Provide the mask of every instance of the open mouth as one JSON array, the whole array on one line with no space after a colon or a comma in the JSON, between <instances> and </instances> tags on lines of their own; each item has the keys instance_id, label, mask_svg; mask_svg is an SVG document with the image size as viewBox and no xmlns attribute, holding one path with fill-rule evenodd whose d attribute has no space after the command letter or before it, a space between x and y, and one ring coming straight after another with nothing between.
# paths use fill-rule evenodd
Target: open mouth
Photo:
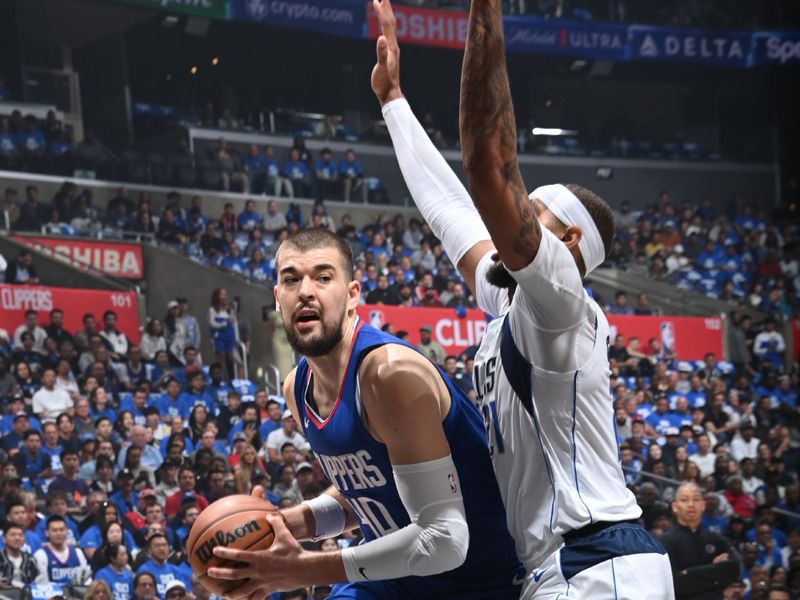
<instances>
[{"instance_id":1,"label":"open mouth","mask_svg":"<svg viewBox=\"0 0 800 600\"><path fill-rule=\"evenodd\" d=\"M297 313L295 317L295 323L301 323L306 324L315 322L320 320L320 316L318 312L312 309L303 309Z\"/></svg>"}]
</instances>

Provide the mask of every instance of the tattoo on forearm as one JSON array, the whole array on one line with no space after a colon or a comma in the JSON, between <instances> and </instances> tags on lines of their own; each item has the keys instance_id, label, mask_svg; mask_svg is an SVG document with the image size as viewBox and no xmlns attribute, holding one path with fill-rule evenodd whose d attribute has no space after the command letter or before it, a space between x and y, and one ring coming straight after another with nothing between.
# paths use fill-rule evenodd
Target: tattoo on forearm
<instances>
[{"instance_id":1,"label":"tattoo on forearm","mask_svg":"<svg viewBox=\"0 0 800 600\"><path fill-rule=\"evenodd\" d=\"M460 131L465 170L469 179L481 160L501 160L500 173L503 185L509 188L515 200L515 207L522 225L514 238L513 247L518 254L533 258L539 246L541 234L533 207L528 200L516 157L516 130L514 113L506 67L501 12L499 0L473 0L466 49L462 69L460 103ZM481 199L474 196L479 204Z\"/></svg>"}]
</instances>

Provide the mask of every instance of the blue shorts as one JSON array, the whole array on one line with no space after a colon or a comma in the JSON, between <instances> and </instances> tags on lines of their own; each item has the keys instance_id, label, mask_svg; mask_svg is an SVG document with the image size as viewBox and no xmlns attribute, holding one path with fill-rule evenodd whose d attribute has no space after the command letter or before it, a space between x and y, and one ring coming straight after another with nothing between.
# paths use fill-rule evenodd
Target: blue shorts
<instances>
[{"instance_id":1,"label":"blue shorts","mask_svg":"<svg viewBox=\"0 0 800 600\"><path fill-rule=\"evenodd\" d=\"M223 338L215 338L213 341L214 351L215 353L222 352L232 352L236 349L236 344L235 339Z\"/></svg>"},{"instance_id":2,"label":"blue shorts","mask_svg":"<svg viewBox=\"0 0 800 600\"><path fill-rule=\"evenodd\" d=\"M343 583L336 585L327 600L509 600L519 600L522 584L525 579L525 571L521 563L511 570L506 563L493 570L490 566L466 580L457 578L448 573L427 577L408 577L392 580Z\"/></svg>"}]
</instances>

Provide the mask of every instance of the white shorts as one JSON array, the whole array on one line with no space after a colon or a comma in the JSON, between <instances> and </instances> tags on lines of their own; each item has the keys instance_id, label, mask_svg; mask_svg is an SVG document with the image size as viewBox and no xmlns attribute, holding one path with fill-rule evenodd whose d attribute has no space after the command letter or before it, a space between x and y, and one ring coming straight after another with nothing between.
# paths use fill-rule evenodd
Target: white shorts
<instances>
[{"instance_id":1,"label":"white shorts","mask_svg":"<svg viewBox=\"0 0 800 600\"><path fill-rule=\"evenodd\" d=\"M675 600L671 567L668 556L659 542L638 525L621 524L604 530L596 534L573 540L564 544L545 559L538 568L528 575L520 600Z\"/></svg>"}]
</instances>

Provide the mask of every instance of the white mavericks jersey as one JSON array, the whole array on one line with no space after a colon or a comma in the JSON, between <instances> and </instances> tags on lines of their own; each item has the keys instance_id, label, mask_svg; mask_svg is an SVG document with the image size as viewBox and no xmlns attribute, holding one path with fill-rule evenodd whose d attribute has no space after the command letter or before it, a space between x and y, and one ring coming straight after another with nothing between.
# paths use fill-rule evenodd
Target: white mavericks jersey
<instances>
[{"instance_id":1,"label":"white mavericks jersey","mask_svg":"<svg viewBox=\"0 0 800 600\"><path fill-rule=\"evenodd\" d=\"M543 228L543 239L537 258L523 270L512 273L519 284L509 309L506 290L487 289L483 274L489 262L483 260L477 272L479 298L485 310L505 315L490 322L474 360L474 376L479 405L486 423L493 463L506 509L509 529L516 541L519 558L530 572L562 543L562 534L602 520L613 522L640 518L641 510L626 485L620 464L607 355L609 325L602 311L583 289L574 261L564 245Z\"/></svg>"}]
</instances>

